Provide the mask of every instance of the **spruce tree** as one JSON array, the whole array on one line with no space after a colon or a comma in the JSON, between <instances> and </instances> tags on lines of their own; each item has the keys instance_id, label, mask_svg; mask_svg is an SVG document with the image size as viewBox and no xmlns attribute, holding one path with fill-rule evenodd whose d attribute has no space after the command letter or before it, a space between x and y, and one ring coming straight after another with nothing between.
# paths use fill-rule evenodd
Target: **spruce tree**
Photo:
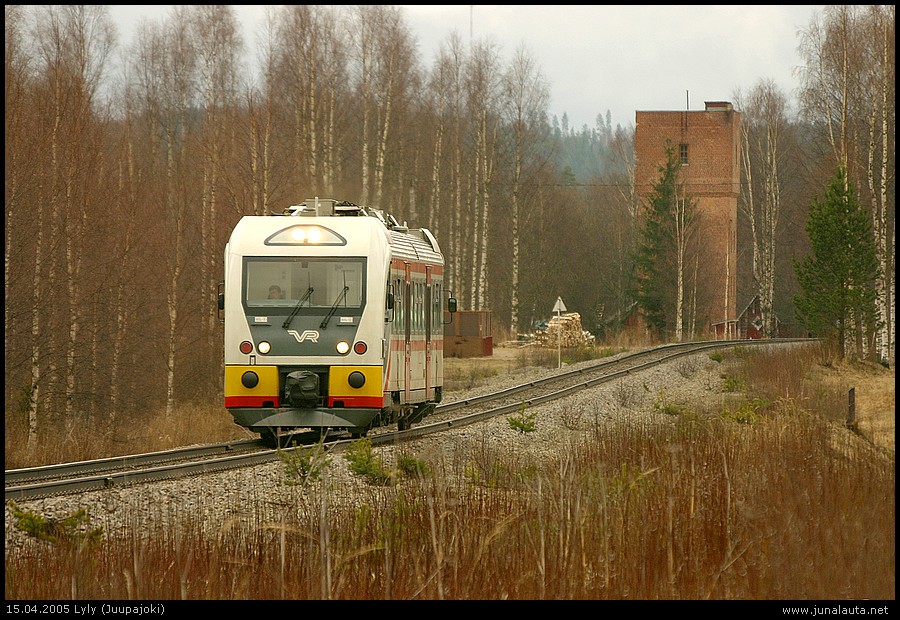
<instances>
[{"instance_id":1,"label":"spruce tree","mask_svg":"<svg viewBox=\"0 0 900 620\"><path fill-rule=\"evenodd\" d=\"M810 240L812 253L801 261L793 261L802 293L793 298L798 318L812 335L835 341L842 358L846 356L845 346L848 340L855 340L858 352L862 352L863 337L871 337L878 325L876 281L880 273L870 218L859 206L853 185L846 177L846 171L839 168L829 185L822 202L815 197L810 207L806 230Z\"/></svg>"},{"instance_id":2,"label":"spruce tree","mask_svg":"<svg viewBox=\"0 0 900 620\"><path fill-rule=\"evenodd\" d=\"M654 183L643 210L639 241L634 260L634 293L639 308L647 324L661 335L676 329L677 263L676 218L679 205L689 213L688 219L693 219L694 205L685 197L683 187L677 182L682 162L673 144L667 140L665 146L666 160L658 169L660 175L658 181Z\"/></svg>"}]
</instances>

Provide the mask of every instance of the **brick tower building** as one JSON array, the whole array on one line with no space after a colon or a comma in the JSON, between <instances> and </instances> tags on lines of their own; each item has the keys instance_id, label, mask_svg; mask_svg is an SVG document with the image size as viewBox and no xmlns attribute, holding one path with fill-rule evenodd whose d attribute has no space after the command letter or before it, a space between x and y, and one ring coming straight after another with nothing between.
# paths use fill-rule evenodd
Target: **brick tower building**
<instances>
[{"instance_id":1,"label":"brick tower building","mask_svg":"<svg viewBox=\"0 0 900 620\"><path fill-rule=\"evenodd\" d=\"M665 145L667 138L681 156L682 166L679 181L696 204L699 215L699 258L688 270L697 272L695 293L697 330L713 337L712 324L722 323L731 327L736 319L737 206L740 182L740 115L729 102L706 102L704 111L636 111L635 148L636 165L635 178L636 190L644 206L653 184L659 181L659 167L665 163Z\"/></svg>"}]
</instances>

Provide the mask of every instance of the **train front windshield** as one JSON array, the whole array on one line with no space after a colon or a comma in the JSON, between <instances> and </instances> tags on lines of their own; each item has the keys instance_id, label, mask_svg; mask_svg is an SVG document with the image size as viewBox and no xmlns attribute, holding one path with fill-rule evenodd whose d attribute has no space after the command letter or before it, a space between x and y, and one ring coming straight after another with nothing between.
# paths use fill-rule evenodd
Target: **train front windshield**
<instances>
[{"instance_id":1,"label":"train front windshield","mask_svg":"<svg viewBox=\"0 0 900 620\"><path fill-rule=\"evenodd\" d=\"M365 300L365 259L289 258L259 258L245 258L244 281L244 302L247 308L263 308L276 313L281 309L288 313L299 304L300 309L327 310L336 305L338 308L361 309Z\"/></svg>"}]
</instances>

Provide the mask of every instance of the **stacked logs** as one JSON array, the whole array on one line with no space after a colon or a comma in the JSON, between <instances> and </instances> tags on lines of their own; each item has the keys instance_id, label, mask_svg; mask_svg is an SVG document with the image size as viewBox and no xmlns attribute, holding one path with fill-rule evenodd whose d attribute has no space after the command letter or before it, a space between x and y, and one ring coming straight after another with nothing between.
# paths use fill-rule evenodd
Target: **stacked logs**
<instances>
[{"instance_id":1,"label":"stacked logs","mask_svg":"<svg viewBox=\"0 0 900 620\"><path fill-rule=\"evenodd\" d=\"M589 332L583 329L580 318L580 313L572 312L553 317L548 321L546 329L536 331L535 336L535 342L541 346L548 347L572 347L593 344L594 336Z\"/></svg>"}]
</instances>

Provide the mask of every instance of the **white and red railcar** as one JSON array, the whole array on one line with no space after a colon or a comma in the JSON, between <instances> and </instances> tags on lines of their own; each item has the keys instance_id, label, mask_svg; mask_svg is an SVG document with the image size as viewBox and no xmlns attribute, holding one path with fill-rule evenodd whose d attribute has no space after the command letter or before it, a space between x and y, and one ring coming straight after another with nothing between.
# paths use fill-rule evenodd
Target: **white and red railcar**
<instances>
[{"instance_id":1,"label":"white and red railcar","mask_svg":"<svg viewBox=\"0 0 900 620\"><path fill-rule=\"evenodd\" d=\"M443 381L443 327L445 310L453 312L457 303L444 285L444 259L436 239L427 229L408 229L380 211L334 200L312 199L286 210L284 215L243 217L236 225L225 248L225 282L218 302L224 313L224 402L236 423L269 439L300 429L344 429L357 437L372 428L396 422L402 431L429 414L441 400Z\"/></svg>"}]
</instances>

